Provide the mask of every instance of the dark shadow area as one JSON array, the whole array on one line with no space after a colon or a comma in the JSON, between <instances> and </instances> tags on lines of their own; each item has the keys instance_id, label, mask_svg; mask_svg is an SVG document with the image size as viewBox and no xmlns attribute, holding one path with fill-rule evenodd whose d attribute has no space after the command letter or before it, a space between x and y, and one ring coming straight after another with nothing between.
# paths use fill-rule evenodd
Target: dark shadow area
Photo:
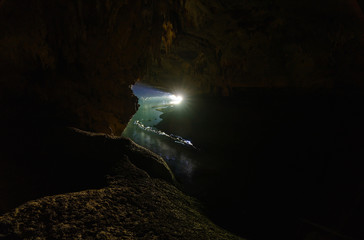
<instances>
[{"instance_id":1,"label":"dark shadow area","mask_svg":"<svg viewBox=\"0 0 364 240\"><path fill-rule=\"evenodd\" d=\"M151 186L150 196L135 197L133 191L124 189L134 205L142 206L148 202L159 211L152 211L148 208L130 208L133 214L140 210L140 218L117 219L123 211L115 211L96 195L89 195L103 205L106 220L110 215L115 221L108 225L110 234L122 224L127 224L128 238L163 239L211 239L232 238L222 228L249 239L364 239L364 188L362 160L364 156L364 80L364 0L309 0L303 1L281 0L168 0L164 1L144 0L80 0L74 1L52 0L0 0L0 213L9 216L14 213L12 232L18 236L28 236L19 226L16 207L34 198L45 204L50 194L70 193L62 199L72 199L72 193L84 190L109 188L107 176L135 171L139 174L128 176L128 183L141 194ZM131 88L139 80L176 95L186 95L182 104L163 103L153 104L154 114L140 114L133 129L126 127L138 108L138 101ZM211 233L209 220L201 215L196 218L209 223L200 225L190 214L179 215L177 211L200 215L199 209L186 207L190 198L168 183L153 179L160 178L172 183L177 179L186 193L200 200L207 215L222 229ZM128 132L150 150L142 148L120 135ZM111 239L113 235L97 237L100 228L93 228L93 239ZM142 223L146 212L151 213L149 229ZM35 229L44 223L30 220L29 229ZM90 231L90 225L76 225L79 231ZM120 195L114 193L111 205L119 203ZM80 238L77 232L71 232L67 239ZM30 211L19 220L26 220L35 214ZM172 192L159 201L159 192ZM186 229L187 235L176 233L178 229ZM96 216L98 212L88 211L88 216ZM167 227L173 235L163 235ZM136 179L142 180L142 185L134 184ZM148 235L146 229L159 232ZM76 210L75 221L82 214ZM174 220L183 224L182 228L175 224ZM66 225L60 217L58 224ZM47 238L58 238L51 235L43 235ZM127 206L125 201L118 206Z\"/></svg>"},{"instance_id":2,"label":"dark shadow area","mask_svg":"<svg viewBox=\"0 0 364 240\"><path fill-rule=\"evenodd\" d=\"M319 90L315 92L295 89L275 89L243 89L240 96L228 98L188 98L184 106L165 113L161 116L163 120L157 127L167 132L171 132L189 138L199 149L199 157L195 161L195 167L190 184L185 185L186 191L200 199L206 206L206 213L219 225L240 235L253 239L266 239L272 236L288 239L306 239L313 234L317 234L318 239L362 239L364 235L362 227L363 212L363 189L362 160L364 156L363 126L364 114L362 107L364 95L354 90ZM176 174L177 179L184 179L183 174ZM170 163L172 169L177 167Z\"/></svg>"}]
</instances>

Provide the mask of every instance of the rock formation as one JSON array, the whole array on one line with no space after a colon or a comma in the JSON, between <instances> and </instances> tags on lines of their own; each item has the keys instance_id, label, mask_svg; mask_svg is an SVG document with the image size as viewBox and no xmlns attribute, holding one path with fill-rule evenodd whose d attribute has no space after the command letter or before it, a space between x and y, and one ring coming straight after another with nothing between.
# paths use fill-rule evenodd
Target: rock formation
<instances>
[{"instance_id":1,"label":"rock formation","mask_svg":"<svg viewBox=\"0 0 364 240\"><path fill-rule=\"evenodd\" d=\"M137 99L133 95L130 87L138 79L142 77L149 59L159 53L163 22L169 17L169 11L175 7L173 1L132 1L122 0L100 1L96 0L88 1L84 0L72 2L68 1L6 1L1 1L0 12L0 43L1 101L3 105L7 106L15 100L19 101L13 105L19 108L20 100L25 109L31 108L35 111L33 115L40 114L44 116L49 111L48 107L52 109L53 117L60 119L67 125L97 132L105 132L120 135L137 108Z\"/></svg>"},{"instance_id":2,"label":"rock formation","mask_svg":"<svg viewBox=\"0 0 364 240\"><path fill-rule=\"evenodd\" d=\"M0 216L0 239L152 239L157 238L180 239L200 239L204 238L239 239L218 227L202 215L198 203L178 190L173 175L162 158L128 140L119 136L137 109L137 100L129 87L144 75L148 61L159 56L161 43L169 45L171 40L165 35L171 13L178 10L179 1L141 1L113 0L47 1L43 0L13 1L2 0L0 4L0 106L1 110L0 131L0 213L6 215ZM102 133L90 133L85 130Z\"/></svg>"},{"instance_id":3,"label":"rock formation","mask_svg":"<svg viewBox=\"0 0 364 240\"><path fill-rule=\"evenodd\" d=\"M148 72L144 81L170 89L176 89L194 94L229 95L236 93L243 87L344 87L363 86L364 17L362 9L362 1L351 0L293 2L288 0L270 1L207 1L203 0L167 1L88 1L83 0L72 3L59 1L10 1L2 0L0 8L0 37L1 101L7 115L20 113L12 111L14 107L28 109L42 118L51 117L71 126L93 131L120 134L137 108L137 101L129 87Z\"/></svg>"},{"instance_id":4,"label":"rock formation","mask_svg":"<svg viewBox=\"0 0 364 240\"><path fill-rule=\"evenodd\" d=\"M356 0L346 1L341 0L333 1L314 1L294 2L285 0L273 1L225 1L185 0L184 5L185 11L183 17L174 22L173 28L177 36L173 41L172 48L164 50L160 60L155 62L148 72L145 81L158 85L192 94L227 95L235 94L245 87L272 87L317 88L348 87L363 86L364 42L364 16L361 8Z\"/></svg>"},{"instance_id":5,"label":"rock formation","mask_svg":"<svg viewBox=\"0 0 364 240\"><path fill-rule=\"evenodd\" d=\"M363 0L349 0L296 1L286 0L225 0L166 0L162 1L144 0L51 0L0 0L0 196L0 212L8 212L0 218L0 238L104 238L139 238L200 239L204 238L233 239L232 235L218 228L200 214L195 201L184 195L173 186L174 178L165 162L159 157L119 136L138 107L137 100L130 88L139 78L156 86L201 95L238 95L243 87L298 87L302 88L363 87L364 39Z\"/></svg>"},{"instance_id":6,"label":"rock formation","mask_svg":"<svg viewBox=\"0 0 364 240\"><path fill-rule=\"evenodd\" d=\"M0 239L230 239L241 239L218 227L201 214L201 210L197 201L181 193L173 184L173 176L168 167L162 164L163 160L147 150L137 146L128 139L113 137L101 134L93 134L77 130L69 131L67 139L71 140L63 146L53 146L60 150L63 149L62 157L53 159L58 171L52 169L56 176L48 177L48 186L55 188L59 182L66 192L81 183L85 189L93 189L45 197L25 203L0 217ZM106 184L100 189L94 189L97 185L103 182ZM35 182L39 188L46 183ZM8 197L2 193L2 200ZM58 173L61 168L64 175ZM137 157L142 156L142 163ZM17 190L22 189L18 186Z\"/></svg>"},{"instance_id":7,"label":"rock formation","mask_svg":"<svg viewBox=\"0 0 364 240\"><path fill-rule=\"evenodd\" d=\"M223 230L215 225L200 213L196 202L165 182L145 177L137 181L126 179L121 179L109 187L97 190L91 190L47 197L37 200L31 201L0 217L0 239L109 239L179 239L224 239L228 240L241 239Z\"/></svg>"}]
</instances>

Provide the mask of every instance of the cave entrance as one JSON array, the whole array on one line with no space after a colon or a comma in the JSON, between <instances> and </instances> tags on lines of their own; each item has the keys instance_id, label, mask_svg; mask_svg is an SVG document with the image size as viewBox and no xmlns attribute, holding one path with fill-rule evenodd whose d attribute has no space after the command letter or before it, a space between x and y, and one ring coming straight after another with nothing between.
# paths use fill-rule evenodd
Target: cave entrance
<instances>
[{"instance_id":1,"label":"cave entrance","mask_svg":"<svg viewBox=\"0 0 364 240\"><path fill-rule=\"evenodd\" d=\"M123 134L164 158L187 194L197 198L201 201L208 216L220 226L242 236L257 239L267 239L272 233L293 236L303 226L302 219L322 218L322 222L330 227L332 217L326 214L328 210L332 211L339 204L335 199L337 192L344 192L348 189L357 189L358 185L356 178L362 175L355 170L357 156L362 156L362 148L358 148L353 152L352 147L359 142L358 138L363 131L362 122L363 114L359 105L363 102L362 96L347 95L337 96L323 92L313 94L291 89L244 89L244 95L233 97L190 96L178 104L181 99L155 88L138 84L133 87L134 94L139 98L140 108L128 125ZM344 177L337 180L337 173L343 174ZM346 172L341 169L355 169ZM349 207L350 196L346 202ZM350 137L344 137L347 132Z\"/></svg>"},{"instance_id":2,"label":"cave entrance","mask_svg":"<svg viewBox=\"0 0 364 240\"><path fill-rule=\"evenodd\" d=\"M163 131L159 129L158 125L162 120L164 113L173 111L178 108L183 108L183 97L144 84L138 83L132 87L133 92L138 98L139 108L130 121L122 135L131 139L140 145L154 152L164 158L179 181L186 183L190 180L193 169L193 160L195 157L196 149L191 140L187 139L172 132Z\"/></svg>"},{"instance_id":3,"label":"cave entrance","mask_svg":"<svg viewBox=\"0 0 364 240\"><path fill-rule=\"evenodd\" d=\"M168 164L185 193L199 199L206 207L208 214L217 224L226 228L231 231L238 232L240 226L235 226L233 219L227 218L231 212L241 215L247 203L244 199L239 207L236 200L241 200L245 198L247 177L249 172L248 162L244 161L247 151L242 150L248 145L250 138L246 141L242 140L252 125L255 119L248 118L252 114L246 106L239 103L238 99L191 95L183 99L173 94L150 86L138 83L131 88L137 97L140 106L124 131L123 136L131 138L135 142L161 156ZM234 183L239 183L238 189L244 188L237 193ZM247 111L242 114L242 108Z\"/></svg>"}]
</instances>

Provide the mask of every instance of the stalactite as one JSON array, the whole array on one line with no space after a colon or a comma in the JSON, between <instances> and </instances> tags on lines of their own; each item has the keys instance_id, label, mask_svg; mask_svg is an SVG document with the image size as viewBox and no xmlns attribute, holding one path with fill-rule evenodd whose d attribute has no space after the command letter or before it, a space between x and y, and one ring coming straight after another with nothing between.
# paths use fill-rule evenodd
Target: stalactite
<instances>
[{"instance_id":1,"label":"stalactite","mask_svg":"<svg viewBox=\"0 0 364 240\"><path fill-rule=\"evenodd\" d=\"M164 32L162 36L162 43L164 46L164 50L165 48L166 53L169 53L172 45L173 43L174 38L175 40L176 35L175 31L174 31L172 23L169 21L167 21L163 23L163 26Z\"/></svg>"}]
</instances>

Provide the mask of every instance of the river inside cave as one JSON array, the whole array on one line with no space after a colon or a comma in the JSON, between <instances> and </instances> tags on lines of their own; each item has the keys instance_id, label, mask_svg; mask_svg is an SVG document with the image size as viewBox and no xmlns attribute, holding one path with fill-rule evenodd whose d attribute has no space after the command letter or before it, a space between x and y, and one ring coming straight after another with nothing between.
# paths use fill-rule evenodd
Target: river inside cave
<instances>
[{"instance_id":1,"label":"river inside cave","mask_svg":"<svg viewBox=\"0 0 364 240\"><path fill-rule=\"evenodd\" d=\"M180 104L171 104L171 94L148 86L138 84L133 86L134 93L139 99L140 107L122 134L163 157L168 164L186 193L199 199L203 204L204 211L214 222L228 230L244 237L255 239L264 239L276 235L295 236L301 227L307 225L307 221L337 229L335 223L340 221L330 213L337 211L332 195L344 202L350 202L350 195L337 196L337 192L356 193L358 173L353 174L354 161L362 152L352 147L358 145L360 133L364 132L362 121L364 114L359 105L363 100L360 96L325 92L310 93L296 90L248 89L238 97L188 97ZM337 178L338 171L344 178Z\"/></svg>"},{"instance_id":2,"label":"river inside cave","mask_svg":"<svg viewBox=\"0 0 364 240\"><path fill-rule=\"evenodd\" d=\"M177 108L179 107L174 100L174 95L170 93L142 84L137 83L133 87L133 92L138 98L139 108L124 131L123 136L128 137L140 145L156 153L164 158L179 181L187 185L191 183L192 176L195 165L193 160L196 156L196 148L191 141L180 136L174 134L170 132L168 133L160 130L155 126L163 120L159 117L162 113L163 109Z\"/></svg>"},{"instance_id":3,"label":"river inside cave","mask_svg":"<svg viewBox=\"0 0 364 240\"><path fill-rule=\"evenodd\" d=\"M266 128L261 126L260 118L256 118L256 110L252 109L250 103L246 104L244 99L224 98L210 98L188 97L179 104L171 103L171 93L160 90L153 87L141 84L133 85L133 93L138 97L140 106L137 112L133 117L124 131L123 136L130 138L138 144L150 150L163 157L168 164L182 188L186 193L199 199L203 204L207 215L219 225L241 236L250 236L249 231L255 232L257 226L261 225L259 213L267 208L255 208L247 209L247 205L256 200L247 197L252 168L252 161L245 161L256 152L255 144L261 137Z\"/></svg>"}]
</instances>

